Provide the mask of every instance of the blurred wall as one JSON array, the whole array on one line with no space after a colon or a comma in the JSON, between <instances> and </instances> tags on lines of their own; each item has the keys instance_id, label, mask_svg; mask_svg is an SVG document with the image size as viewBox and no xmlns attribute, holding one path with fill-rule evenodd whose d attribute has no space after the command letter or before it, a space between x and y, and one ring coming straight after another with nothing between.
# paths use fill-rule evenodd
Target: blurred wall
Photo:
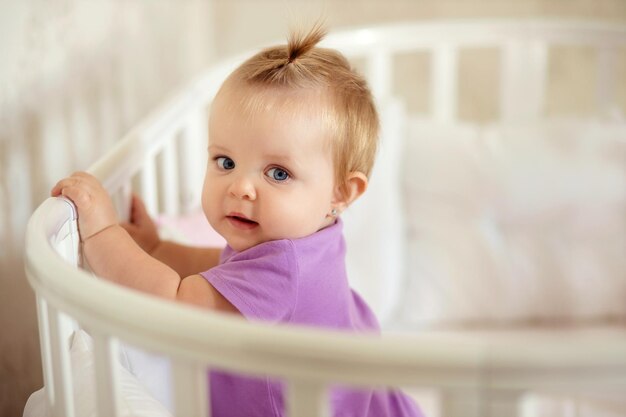
<instances>
[{"instance_id":1,"label":"blurred wall","mask_svg":"<svg viewBox=\"0 0 626 417\"><path fill-rule=\"evenodd\" d=\"M327 24L330 29L352 26L387 23L398 21L427 20L445 18L531 18L535 17L544 18L596 19L605 21L622 22L626 21L626 2L622 0L384 0L291 0L214 0L216 20L215 25L216 41L215 50L218 55L231 53L265 44L270 41L284 40L288 28L300 24L307 25L321 17Z\"/></svg>"},{"instance_id":2,"label":"blurred wall","mask_svg":"<svg viewBox=\"0 0 626 417\"><path fill-rule=\"evenodd\" d=\"M410 0L363 1L215 0L106 1L52 0L44 2L3 2L0 6L0 174L0 404L0 416L20 416L27 396L42 385L34 298L23 273L23 236L28 217L59 178L73 171L86 168L149 110L213 59L276 40L283 40L291 25L308 25L321 16L331 30L342 27L413 19L495 17L547 17L592 18L609 21L626 21L626 2L622 0ZM470 82L461 82L461 88L467 88L468 105L462 104L461 115L488 120L495 110L488 98ZM483 65L495 59L484 50L474 64L478 73L484 73ZM407 63L406 77L424 70L422 62ZM419 95L413 95L409 104L415 110L423 109L425 102ZM565 99L576 113L575 101ZM573 56L573 63L585 57Z\"/></svg>"},{"instance_id":3,"label":"blurred wall","mask_svg":"<svg viewBox=\"0 0 626 417\"><path fill-rule=\"evenodd\" d=\"M150 109L208 64L212 53L212 9L209 1L178 0L156 1L53 0L44 2L27 1L3 2L0 6L0 149L0 416L21 416L24 404L29 394L42 386L42 381L34 298L23 272L22 250L27 219L37 205L47 197L50 188L59 178L76 170L85 169Z\"/></svg>"}]
</instances>

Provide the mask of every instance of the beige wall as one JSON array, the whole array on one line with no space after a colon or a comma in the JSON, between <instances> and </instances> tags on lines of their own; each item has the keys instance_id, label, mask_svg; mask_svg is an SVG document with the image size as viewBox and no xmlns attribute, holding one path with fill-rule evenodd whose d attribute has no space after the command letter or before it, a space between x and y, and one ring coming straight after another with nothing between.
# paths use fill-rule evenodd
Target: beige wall
<instances>
[{"instance_id":1,"label":"beige wall","mask_svg":"<svg viewBox=\"0 0 626 417\"><path fill-rule=\"evenodd\" d=\"M48 190L58 178L74 170L86 168L147 111L210 61L213 56L221 56L284 38L290 24L308 24L322 16L331 30L341 27L403 20L460 17L590 17L610 21L626 21L626 2L622 0L417 0L356 1L214 0L104 1L53 0L46 2L3 2L0 6L0 170L0 381L0 416L20 416L27 395L42 385L33 295L23 275L22 256L24 228L30 213L47 195ZM417 95L411 105L418 109L425 105ZM489 62L495 59L487 53L481 60ZM469 87L469 94L481 95ZM481 107L491 108L489 101Z\"/></svg>"},{"instance_id":2,"label":"beige wall","mask_svg":"<svg viewBox=\"0 0 626 417\"><path fill-rule=\"evenodd\" d=\"M287 29L294 24L307 24L321 17L331 29L349 26L357 26L397 21L424 20L442 18L489 18L504 17L527 18L533 17L550 18L570 18L574 19L587 18L618 22L626 22L626 1L620 0L331 0L261 0L215 0L215 14L218 18L215 23L216 42L215 49L217 54L227 54L264 44L271 41L284 39Z\"/></svg>"},{"instance_id":3,"label":"beige wall","mask_svg":"<svg viewBox=\"0 0 626 417\"><path fill-rule=\"evenodd\" d=\"M86 168L148 110L208 63L212 52L212 8L208 1L154 1L54 0L43 2L3 2L0 8L0 153L0 416L20 416L27 396L42 385L34 298L23 273L22 253L25 224L31 212L43 200L56 180L74 170Z\"/></svg>"}]
</instances>

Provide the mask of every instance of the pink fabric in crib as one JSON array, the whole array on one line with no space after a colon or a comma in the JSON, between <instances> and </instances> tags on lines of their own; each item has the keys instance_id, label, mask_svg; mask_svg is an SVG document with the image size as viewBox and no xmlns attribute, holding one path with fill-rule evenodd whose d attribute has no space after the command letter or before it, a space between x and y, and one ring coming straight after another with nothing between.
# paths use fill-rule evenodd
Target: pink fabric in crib
<instances>
[{"instance_id":1,"label":"pink fabric in crib","mask_svg":"<svg viewBox=\"0 0 626 417\"><path fill-rule=\"evenodd\" d=\"M163 238L167 238L191 245L195 246L224 247L226 244L225 240L211 227L201 209L198 209L190 213L182 216L174 216L162 215L157 218L156 222Z\"/></svg>"}]
</instances>

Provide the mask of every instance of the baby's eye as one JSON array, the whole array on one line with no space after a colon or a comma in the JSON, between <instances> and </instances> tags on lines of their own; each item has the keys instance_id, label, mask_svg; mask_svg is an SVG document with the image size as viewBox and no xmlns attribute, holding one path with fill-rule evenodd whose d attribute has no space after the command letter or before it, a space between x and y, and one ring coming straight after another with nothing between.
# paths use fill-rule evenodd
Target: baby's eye
<instances>
[{"instance_id":1,"label":"baby's eye","mask_svg":"<svg viewBox=\"0 0 626 417\"><path fill-rule=\"evenodd\" d=\"M235 165L235 162L231 159L227 157L217 157L216 160L218 167L225 170L229 170L234 169Z\"/></svg>"},{"instance_id":2,"label":"baby's eye","mask_svg":"<svg viewBox=\"0 0 626 417\"><path fill-rule=\"evenodd\" d=\"M280 182L288 180L290 178L290 174L285 170L280 168L275 167L268 170L267 169L266 175L270 178L275 181L279 181Z\"/></svg>"}]
</instances>

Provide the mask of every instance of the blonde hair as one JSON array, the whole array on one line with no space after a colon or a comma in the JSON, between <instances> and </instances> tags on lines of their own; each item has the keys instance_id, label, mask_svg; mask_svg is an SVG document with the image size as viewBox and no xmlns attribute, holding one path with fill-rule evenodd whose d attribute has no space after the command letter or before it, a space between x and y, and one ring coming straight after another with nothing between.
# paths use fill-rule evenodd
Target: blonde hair
<instances>
[{"instance_id":1,"label":"blonde hair","mask_svg":"<svg viewBox=\"0 0 626 417\"><path fill-rule=\"evenodd\" d=\"M241 84L258 88L263 92L271 92L277 89L291 91L315 91L322 94L326 108L323 116L330 129L331 141L330 145L333 157L336 182L342 191L346 191L346 177L351 172L358 171L369 177L373 165L378 144L379 121L372 95L364 78L352 69L347 59L337 50L315 47L327 33L318 23L306 34L291 32L287 44L265 49L250 58L233 71L224 84ZM249 97L248 107L258 107L258 97Z\"/></svg>"}]
</instances>

